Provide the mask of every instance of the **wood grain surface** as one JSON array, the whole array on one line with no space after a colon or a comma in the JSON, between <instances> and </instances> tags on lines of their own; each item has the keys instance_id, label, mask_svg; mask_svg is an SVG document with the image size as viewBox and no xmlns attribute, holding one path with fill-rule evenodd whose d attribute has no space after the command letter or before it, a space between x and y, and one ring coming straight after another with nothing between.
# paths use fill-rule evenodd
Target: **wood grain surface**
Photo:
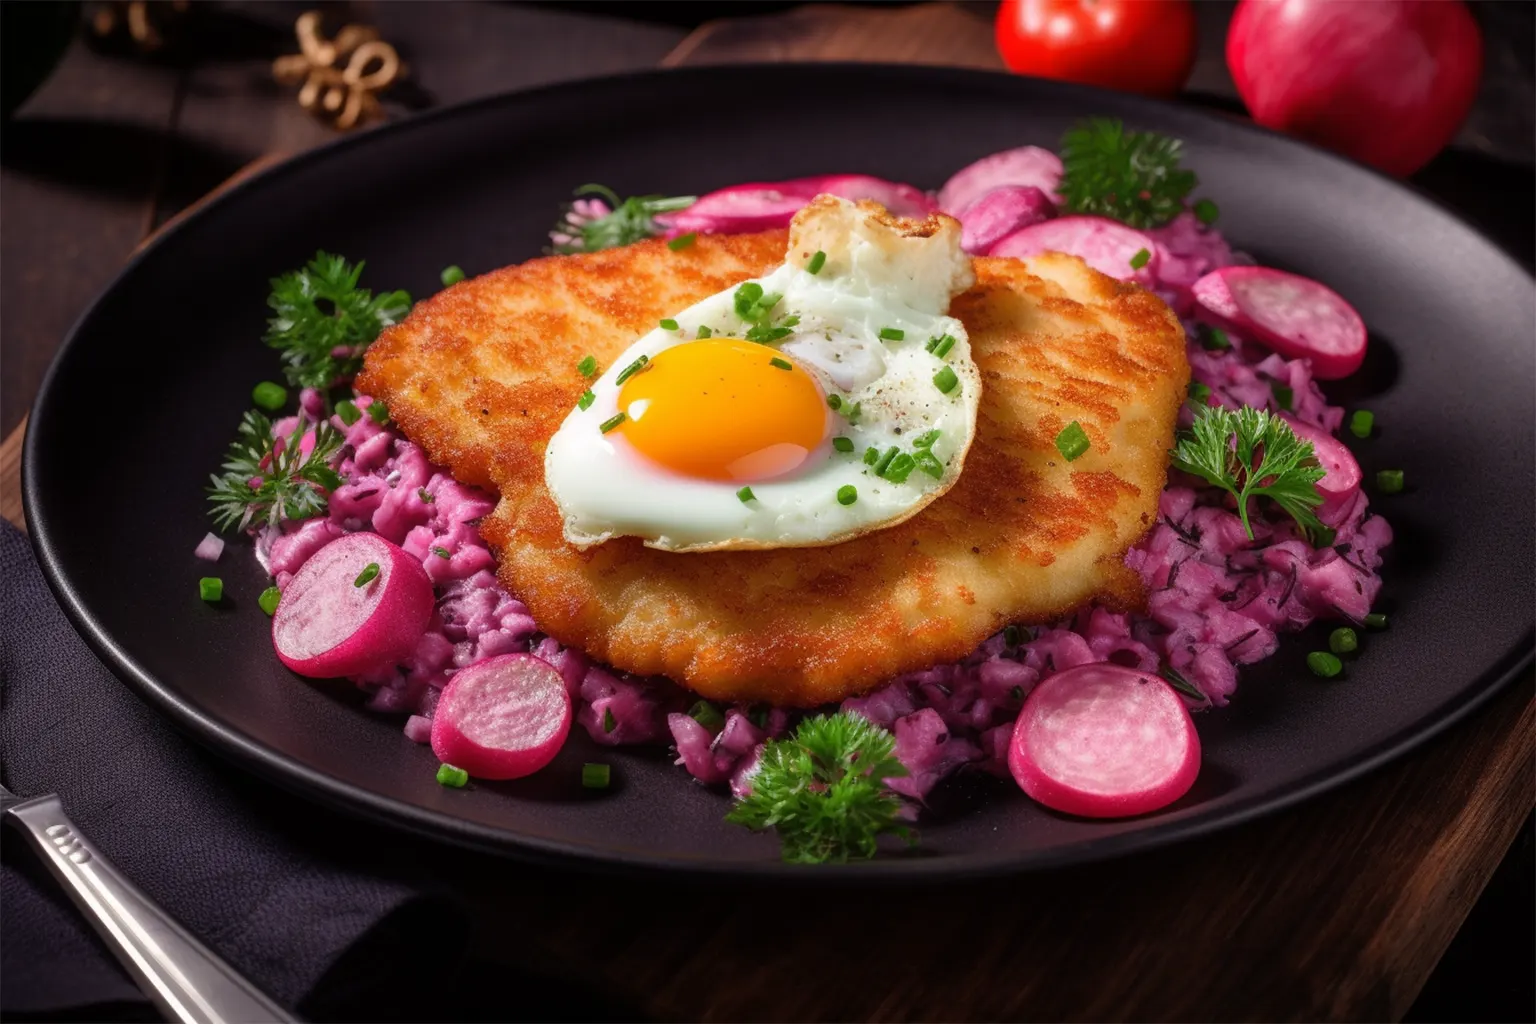
<instances>
[{"instance_id":1,"label":"wood grain surface","mask_svg":"<svg viewBox=\"0 0 1536 1024\"><path fill-rule=\"evenodd\" d=\"M1018 878L931 888L844 891L729 886L668 879L626 886L620 914L603 883L521 868L510 885L502 868L472 860L462 887L481 903L488 932L506 919L520 922L518 953L588 980L648 1018L714 1020L966 1020L970 1019L1383 1020L1401 1018L1466 916L1536 800L1536 679L1526 677L1425 748L1343 788L1258 822L1133 859ZM989 23L959 5L933 4L893 11L827 6L722 21L701 27L661 58L668 66L763 60L872 60L997 67ZM5 291L39 296L27 330L58 332L89 296L56 260L28 270L15 267L17 230L6 224ZM231 102L253 120L244 129L208 128L201 138L229 135L218 151L243 152L246 161L279 150L300 150L325 138L276 104L243 97ZM138 220L98 208L69 213L103 240L87 260L119 262L181 203L154 198L153 177L134 194ZM0 515L19 523L19 452L24 420L0 445ZM213 97L236 86L235 71L202 71L189 123L219 125ZM198 195L220 179L205 180L218 160L187 167L173 160L162 178ZM170 97L147 86L132 104L137 116L172 117ZM637 46L653 62L676 38L654 33ZM22 389L7 366L4 400L13 411ZM38 186L37 203L69 206L49 187ZM445 30L437 44L447 53L464 42ZM45 362L53 345L38 343L26 349ZM73 55L86 75L97 74L90 56ZM28 398L40 367L25 365ZM474 77L448 91L472 92ZM103 284L100 269L82 276Z\"/></svg>"}]
</instances>

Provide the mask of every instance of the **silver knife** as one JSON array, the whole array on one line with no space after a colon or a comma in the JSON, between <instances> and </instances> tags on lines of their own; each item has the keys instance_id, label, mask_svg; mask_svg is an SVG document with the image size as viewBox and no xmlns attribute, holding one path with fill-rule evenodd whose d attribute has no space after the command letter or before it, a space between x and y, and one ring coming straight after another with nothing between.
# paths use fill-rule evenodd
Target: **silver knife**
<instances>
[{"instance_id":1,"label":"silver knife","mask_svg":"<svg viewBox=\"0 0 1536 1024\"><path fill-rule=\"evenodd\" d=\"M115 869L84 837L64 813L60 800L54 794L23 800L0 785L0 813L29 837L44 861L146 995L172 1021L202 1024L291 1021L295 1019L184 929Z\"/></svg>"}]
</instances>

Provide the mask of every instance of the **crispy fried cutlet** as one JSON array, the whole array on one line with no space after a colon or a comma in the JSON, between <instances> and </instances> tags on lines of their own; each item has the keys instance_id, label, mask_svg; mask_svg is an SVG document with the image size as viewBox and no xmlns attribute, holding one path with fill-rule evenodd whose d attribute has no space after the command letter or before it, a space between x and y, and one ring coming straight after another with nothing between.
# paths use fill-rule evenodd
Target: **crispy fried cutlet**
<instances>
[{"instance_id":1,"label":"crispy fried cutlet","mask_svg":"<svg viewBox=\"0 0 1536 1024\"><path fill-rule=\"evenodd\" d=\"M952 490L905 523L826 548L679 554L645 548L638 539L620 538L583 552L568 545L542 477L543 446L585 387L574 366L588 352L605 365L657 320L748 277L764 274L784 258L785 232L700 239L679 253L656 241L589 255L538 260L462 283L425 302L372 346L359 388L385 400L404 432L460 479L499 491L502 501L481 529L499 555L499 576L549 634L623 670L669 676L705 696L811 706L863 691L897 673L963 657L1008 622L1046 622L1092 599L1129 607L1141 600L1138 580L1122 563L1123 554L1153 523L1188 374L1182 327L1157 297L1091 270L1077 259L1049 253L1029 260L976 259L977 285L954 301L950 312L965 323L985 385L976 435L960 480ZM1055 446L1056 436L1074 419L1085 429L1092 448L1069 464Z\"/></svg>"}]
</instances>

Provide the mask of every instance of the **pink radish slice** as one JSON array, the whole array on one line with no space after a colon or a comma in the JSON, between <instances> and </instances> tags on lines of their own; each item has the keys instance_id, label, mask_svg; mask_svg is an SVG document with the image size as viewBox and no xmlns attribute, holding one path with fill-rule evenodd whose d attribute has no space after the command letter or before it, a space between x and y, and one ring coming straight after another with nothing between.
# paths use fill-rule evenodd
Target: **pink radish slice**
<instances>
[{"instance_id":1,"label":"pink radish slice","mask_svg":"<svg viewBox=\"0 0 1536 1024\"><path fill-rule=\"evenodd\" d=\"M1147 283L1155 279L1158 258L1156 245L1150 237L1115 221L1096 216L1070 216L1050 220L1016 231L995 244L990 251L990 256L1023 258L1048 251L1059 252L1079 257L1092 268L1117 279ZM1131 263L1142 250L1147 253L1147 262L1137 269Z\"/></svg>"},{"instance_id":2,"label":"pink radish slice","mask_svg":"<svg viewBox=\"0 0 1536 1024\"><path fill-rule=\"evenodd\" d=\"M1184 702L1167 683L1155 675L1108 663L1093 663L1060 672L1039 683L1029 695L1015 726L1009 750L1009 769L1025 793L1043 805L1068 814L1098 818L1133 816L1160 809L1187 793L1199 771L1201 755L1198 735Z\"/></svg>"},{"instance_id":3,"label":"pink radish slice","mask_svg":"<svg viewBox=\"0 0 1536 1024\"><path fill-rule=\"evenodd\" d=\"M210 532L199 542L194 551L195 556L201 559L212 561L218 561L225 547L225 543L221 538Z\"/></svg>"},{"instance_id":4,"label":"pink radish slice","mask_svg":"<svg viewBox=\"0 0 1536 1024\"><path fill-rule=\"evenodd\" d=\"M488 659L457 672L443 691L432 718L431 747L439 759L481 779L511 779L530 775L548 764L557 754L568 735L573 715L569 693L558 670L543 660L527 654L507 654Z\"/></svg>"},{"instance_id":5,"label":"pink radish slice","mask_svg":"<svg viewBox=\"0 0 1536 1024\"><path fill-rule=\"evenodd\" d=\"M1197 280L1191 289L1203 318L1251 338L1288 357L1310 359L1315 377L1336 380L1352 373L1363 363L1367 342L1367 331L1358 313L1338 294L1314 280L1270 268L1232 265L1212 272Z\"/></svg>"},{"instance_id":6,"label":"pink radish slice","mask_svg":"<svg viewBox=\"0 0 1536 1024\"><path fill-rule=\"evenodd\" d=\"M1032 145L992 154L965 167L950 178L938 192L938 204L941 211L961 219L970 206L995 189L1006 186L1028 186L1038 188L1053 200L1063 172L1062 160L1054 153Z\"/></svg>"},{"instance_id":7,"label":"pink radish slice","mask_svg":"<svg viewBox=\"0 0 1536 1024\"><path fill-rule=\"evenodd\" d=\"M288 584L272 621L272 636L277 655L286 666L301 675L326 678L360 674L408 657L418 645L434 606L433 588L420 562L399 547L372 533L355 533L336 538L308 557ZM378 566L378 574L358 587L357 581L370 564Z\"/></svg>"},{"instance_id":8,"label":"pink radish slice","mask_svg":"<svg viewBox=\"0 0 1536 1024\"><path fill-rule=\"evenodd\" d=\"M1327 525L1338 525L1339 516L1349 509L1351 501L1360 488L1362 477L1360 466L1348 448L1330 434L1315 427L1282 414L1282 418L1301 439L1312 444L1319 463L1326 470L1326 474L1316 485L1325 502L1317 511L1319 518Z\"/></svg>"},{"instance_id":9,"label":"pink radish slice","mask_svg":"<svg viewBox=\"0 0 1536 1024\"><path fill-rule=\"evenodd\" d=\"M971 255L987 255L996 243L1013 232L1049 219L1055 215L1055 209L1048 196L1039 188L1032 186L1004 186L988 193L970 206L960 218L962 225L962 248Z\"/></svg>"},{"instance_id":10,"label":"pink radish slice","mask_svg":"<svg viewBox=\"0 0 1536 1024\"><path fill-rule=\"evenodd\" d=\"M770 183L753 183L734 186L704 195L684 210L655 218L667 227L669 235L693 232L707 233L742 233L786 227L796 213L818 194L828 194L851 200L874 199L898 216L924 216L935 208L925 193L913 186L864 175L823 175Z\"/></svg>"}]
</instances>

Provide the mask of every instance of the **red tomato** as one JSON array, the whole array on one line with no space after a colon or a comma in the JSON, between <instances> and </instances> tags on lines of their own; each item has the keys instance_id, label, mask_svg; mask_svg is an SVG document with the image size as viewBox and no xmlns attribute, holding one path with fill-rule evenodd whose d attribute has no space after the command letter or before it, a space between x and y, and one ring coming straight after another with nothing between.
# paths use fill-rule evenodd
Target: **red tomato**
<instances>
[{"instance_id":1,"label":"red tomato","mask_svg":"<svg viewBox=\"0 0 1536 1024\"><path fill-rule=\"evenodd\" d=\"M1241 0L1227 38L1227 63L1241 95L1257 123L1310 140L1395 175L1406 176L1427 163L1453 136L1474 102L1481 72L1482 48L1479 29L1460 0Z\"/></svg>"},{"instance_id":2,"label":"red tomato","mask_svg":"<svg viewBox=\"0 0 1536 1024\"><path fill-rule=\"evenodd\" d=\"M1191 0L1002 0L995 24L996 45L1006 65L1014 72L1158 96L1177 95L1192 69L1196 48L1196 20Z\"/></svg>"}]
</instances>

